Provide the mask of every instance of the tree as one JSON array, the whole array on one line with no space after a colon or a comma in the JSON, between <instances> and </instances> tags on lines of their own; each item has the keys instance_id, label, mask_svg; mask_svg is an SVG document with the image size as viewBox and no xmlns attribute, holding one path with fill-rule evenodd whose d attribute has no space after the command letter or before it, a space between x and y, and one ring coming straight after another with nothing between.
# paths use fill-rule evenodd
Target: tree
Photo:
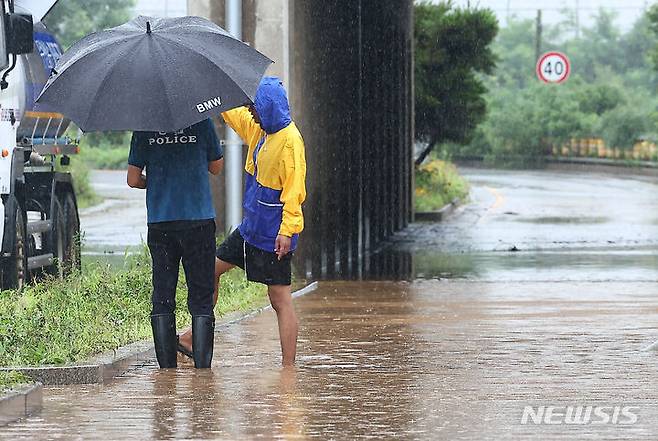
<instances>
[{"instance_id":1,"label":"tree","mask_svg":"<svg viewBox=\"0 0 658 441\"><path fill-rule=\"evenodd\" d=\"M588 114L595 114L599 116L615 108L619 105L625 103L625 97L623 89L615 84L599 82L582 85L578 89L576 95L580 110L581 111Z\"/></svg>"},{"instance_id":2,"label":"tree","mask_svg":"<svg viewBox=\"0 0 658 441\"><path fill-rule=\"evenodd\" d=\"M658 3L653 4L647 12L648 22L649 20L651 30L653 31L655 35L658 35ZM654 65L658 70L658 46L654 46L651 53L651 57L654 63Z\"/></svg>"},{"instance_id":3,"label":"tree","mask_svg":"<svg viewBox=\"0 0 658 441\"><path fill-rule=\"evenodd\" d=\"M632 148L636 141L650 130L652 124L650 115L645 111L634 106L626 105L612 111L606 112L601 118L599 126L599 131L608 147L615 147L624 149L628 149Z\"/></svg>"},{"instance_id":4,"label":"tree","mask_svg":"<svg viewBox=\"0 0 658 441\"><path fill-rule=\"evenodd\" d=\"M131 18L131 11L135 4L135 0L60 0L44 21L46 25L57 37L61 45L66 49L82 37L90 33L119 25Z\"/></svg>"},{"instance_id":5,"label":"tree","mask_svg":"<svg viewBox=\"0 0 658 441\"><path fill-rule=\"evenodd\" d=\"M494 42L492 48L496 56L496 67L491 79L493 83L487 88L496 87L511 87L521 89L536 81L536 75L533 68L535 64L535 48L534 44L535 26L534 20L514 20L501 29Z\"/></svg>"},{"instance_id":6,"label":"tree","mask_svg":"<svg viewBox=\"0 0 658 441\"><path fill-rule=\"evenodd\" d=\"M621 35L614 22L616 17L615 13L604 9L600 9L594 18L595 21L592 27L583 29L583 37L574 48L572 52L571 58L574 64L579 66L581 75L588 81L593 81L596 77L596 67L602 65L611 67L614 71L621 72L624 68L624 55L622 51L621 39Z\"/></svg>"},{"instance_id":7,"label":"tree","mask_svg":"<svg viewBox=\"0 0 658 441\"><path fill-rule=\"evenodd\" d=\"M478 74L489 74L494 70L496 60L490 46L498 31L498 23L492 11L485 9L454 9L449 1L434 4L424 1L415 6L415 85L416 101L415 118L417 139L429 143L415 163L420 164L436 145L446 142L469 143L476 127L486 116L485 87Z\"/></svg>"},{"instance_id":8,"label":"tree","mask_svg":"<svg viewBox=\"0 0 658 441\"><path fill-rule=\"evenodd\" d=\"M512 166L540 165L553 145L560 145L572 138L591 134L592 123L588 115L582 112L577 97L578 87L563 87L566 85L544 84L538 81L523 90L507 90L497 91L490 96L492 110L482 128L491 149L488 159L496 163Z\"/></svg>"}]
</instances>

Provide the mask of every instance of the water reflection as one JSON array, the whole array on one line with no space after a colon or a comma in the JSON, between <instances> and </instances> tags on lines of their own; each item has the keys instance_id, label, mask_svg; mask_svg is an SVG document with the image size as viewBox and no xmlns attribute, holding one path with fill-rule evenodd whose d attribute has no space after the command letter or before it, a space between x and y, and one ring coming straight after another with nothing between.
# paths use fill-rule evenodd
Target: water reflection
<instances>
[{"instance_id":1,"label":"water reflection","mask_svg":"<svg viewBox=\"0 0 658 441\"><path fill-rule=\"evenodd\" d=\"M177 432L176 421L177 423L176 406L176 376L174 370L161 370L154 373L153 378L152 402L153 422L152 438L157 439L171 439Z\"/></svg>"},{"instance_id":2,"label":"water reflection","mask_svg":"<svg viewBox=\"0 0 658 441\"><path fill-rule=\"evenodd\" d=\"M373 280L412 281L418 279L461 279L485 281L566 280L582 281L587 280L610 280L653 281L658 280L658 252L652 248L644 248L627 250L609 249L580 250L576 252L565 250L527 251L515 249L497 251L459 252L445 253L438 250L406 250L392 246L375 254L369 256L362 272L349 274L342 273L338 278L354 280Z\"/></svg>"},{"instance_id":3,"label":"water reflection","mask_svg":"<svg viewBox=\"0 0 658 441\"><path fill-rule=\"evenodd\" d=\"M310 392L300 387L300 374L297 367L261 371L260 365L254 365L255 371L246 368L234 369L222 362L216 363L213 370L195 370L187 360L180 358L178 369L155 370L150 377L152 400L150 404L152 414L151 439L163 440L176 438L195 439L212 439L219 438L244 439L262 434L268 428L284 439L301 438L306 431L305 407L308 401L302 394ZM220 340L218 347L227 348L226 341Z\"/></svg>"}]
</instances>

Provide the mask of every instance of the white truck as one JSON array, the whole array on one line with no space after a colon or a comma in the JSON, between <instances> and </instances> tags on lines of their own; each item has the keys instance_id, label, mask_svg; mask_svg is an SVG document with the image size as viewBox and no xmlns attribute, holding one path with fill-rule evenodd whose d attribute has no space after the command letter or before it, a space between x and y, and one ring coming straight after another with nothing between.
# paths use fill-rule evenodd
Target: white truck
<instances>
[{"instance_id":1,"label":"white truck","mask_svg":"<svg viewBox=\"0 0 658 441\"><path fill-rule=\"evenodd\" d=\"M80 264L79 219L76 198L70 173L59 171L70 163L69 155L77 153L78 147L64 135L69 123L63 115L37 105L33 102L42 89L62 51L54 37L40 21L45 13L57 2L45 0L0 0L2 19L0 25L0 208L0 253L0 285L2 289L21 288L28 281L45 273L62 276L68 271L78 268Z\"/></svg>"}]
</instances>

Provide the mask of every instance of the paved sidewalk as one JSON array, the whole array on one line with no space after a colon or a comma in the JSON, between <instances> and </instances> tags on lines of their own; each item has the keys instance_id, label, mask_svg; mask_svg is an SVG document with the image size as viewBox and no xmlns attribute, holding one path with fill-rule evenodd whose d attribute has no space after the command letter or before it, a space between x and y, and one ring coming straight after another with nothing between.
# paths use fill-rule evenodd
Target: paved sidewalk
<instances>
[{"instance_id":1,"label":"paved sidewalk","mask_svg":"<svg viewBox=\"0 0 658 441\"><path fill-rule=\"evenodd\" d=\"M255 438L386 439L655 439L658 432L658 384L653 380L658 370L657 353L640 351L658 338L658 283L499 283L426 281L410 283L323 283L317 291L296 301L302 322L299 365L295 370L280 370L276 322L272 311L223 329L216 338L216 354L212 371L195 371L188 362L175 371L158 371L153 363L131 372L107 386L46 387L43 414L2 428L0 439L251 439ZM609 414L608 424L532 424L521 424L525 405L537 412L554 405L552 422L561 422L567 406L591 407L591 421L599 421L594 406L611 406L597 411ZM630 413L638 422L626 425Z\"/></svg>"}]
</instances>

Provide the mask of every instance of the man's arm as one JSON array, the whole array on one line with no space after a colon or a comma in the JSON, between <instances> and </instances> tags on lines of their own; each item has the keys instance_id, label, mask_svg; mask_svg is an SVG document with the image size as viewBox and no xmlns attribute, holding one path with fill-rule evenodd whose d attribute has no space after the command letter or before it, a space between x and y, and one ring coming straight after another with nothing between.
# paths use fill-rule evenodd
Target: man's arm
<instances>
[{"instance_id":1,"label":"man's arm","mask_svg":"<svg viewBox=\"0 0 658 441\"><path fill-rule=\"evenodd\" d=\"M261 135L261 128L255 121L253 117L246 107L242 106L237 108L226 111L221 114L226 124L232 128L247 145L251 145L259 139Z\"/></svg>"},{"instance_id":2,"label":"man's arm","mask_svg":"<svg viewBox=\"0 0 658 441\"><path fill-rule=\"evenodd\" d=\"M146 189L146 176L142 173L143 169L133 165L129 165L127 175L127 183L131 188Z\"/></svg>"},{"instance_id":3,"label":"man's arm","mask_svg":"<svg viewBox=\"0 0 658 441\"><path fill-rule=\"evenodd\" d=\"M223 168L224 162L223 158L220 158L220 159L212 161L209 162L208 166L208 170L211 174L216 175L217 175L221 172Z\"/></svg>"},{"instance_id":4,"label":"man's arm","mask_svg":"<svg viewBox=\"0 0 658 441\"><path fill-rule=\"evenodd\" d=\"M218 175L223 168L223 150L217 137L215 126L211 119L207 119L206 136L206 143L208 166L208 171L214 175Z\"/></svg>"},{"instance_id":5,"label":"man's arm","mask_svg":"<svg viewBox=\"0 0 658 441\"><path fill-rule=\"evenodd\" d=\"M146 189L146 177L142 172L147 163L147 153L140 141L141 136L139 132L133 132L132 136L128 160L127 185L133 188Z\"/></svg>"}]
</instances>

